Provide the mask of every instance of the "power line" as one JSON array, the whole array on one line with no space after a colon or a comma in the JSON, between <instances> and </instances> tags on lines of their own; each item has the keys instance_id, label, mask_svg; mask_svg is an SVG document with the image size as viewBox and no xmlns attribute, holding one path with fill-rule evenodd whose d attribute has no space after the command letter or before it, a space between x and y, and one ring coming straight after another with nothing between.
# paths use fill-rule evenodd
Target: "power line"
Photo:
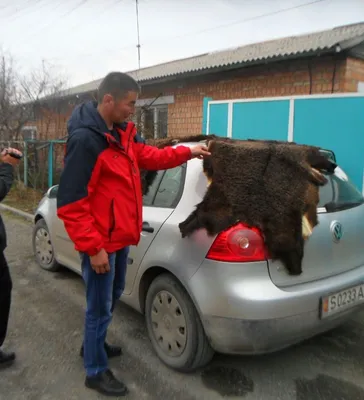
<instances>
[{"instance_id":1,"label":"power line","mask_svg":"<svg viewBox=\"0 0 364 400\"><path fill-rule=\"evenodd\" d=\"M98 13L98 17L99 19L101 15L106 14L104 13L110 11L110 10L112 7L117 5L117 4L122 2L126 0L113 0L111 4L107 7L105 7L103 11L99 14Z\"/></svg>"},{"instance_id":2,"label":"power line","mask_svg":"<svg viewBox=\"0 0 364 400\"><path fill-rule=\"evenodd\" d=\"M21 39L22 43L23 43L28 39L38 35L40 33L46 28L50 27L50 29L60 20L68 16L79 8L85 4L90 0L82 0L79 4L64 13L58 17L55 18L49 22L45 25L41 26L40 29L34 31L29 33L26 37ZM115 5L126 0L110 0L113 2L108 7L104 7L102 11L97 15L98 18L106 12L107 12ZM52 8L52 11L56 10L59 7L65 5L69 1L74 2L74 0L61 0L56 6ZM46 3L41 5L40 7L30 11L28 14L38 11L45 6L48 6L54 1L50 0L51 3ZM72 26L70 29L74 34L75 28L78 30L80 27L79 21L77 24ZM37 4L38 3L45 0L37 0ZM12 43L16 44L20 41Z\"/></svg>"},{"instance_id":3,"label":"power line","mask_svg":"<svg viewBox=\"0 0 364 400\"><path fill-rule=\"evenodd\" d=\"M180 35L172 36L168 37L168 40L178 39L187 37L194 36L208 32L226 28L238 25L268 17L291 11L297 9L313 5L319 3L329 0L315 0L313 1L296 6L289 7L271 12L262 14L252 17L247 18L224 24L218 25L200 30ZM78 57L94 57L98 55L94 50L92 53L88 53L78 54L77 58ZM165 38L161 39L162 40L154 39L145 43L149 44L165 42ZM136 45L129 45L119 48L119 50L127 50L132 48ZM103 52L108 51L115 51L115 48L103 48L101 51ZM61 57L51 57L52 60L61 60L65 61L65 59ZM138 58L139 61L139 55Z\"/></svg>"},{"instance_id":4,"label":"power line","mask_svg":"<svg viewBox=\"0 0 364 400\"><path fill-rule=\"evenodd\" d=\"M21 9L17 8L18 9L12 10L15 12L9 12L11 13L7 15L3 14L0 16L5 19L7 23L10 23L15 21L23 16L27 15L27 16L35 11L37 11L42 8L43 8L44 4L40 7L38 8L33 6L40 5L38 4L45 0L39 0L33 1L35 0L29 0Z\"/></svg>"},{"instance_id":5,"label":"power line","mask_svg":"<svg viewBox=\"0 0 364 400\"><path fill-rule=\"evenodd\" d=\"M252 17L251 17L233 22L228 23L219 25L201 30L177 36L171 37L171 39L182 38L211 31L215 31L215 30L237 25L267 17L272 16L296 9L302 8L308 6L328 0L315 0L308 3L306 3L296 6L286 8Z\"/></svg>"},{"instance_id":6,"label":"power line","mask_svg":"<svg viewBox=\"0 0 364 400\"><path fill-rule=\"evenodd\" d=\"M104 14L109 11L113 6L126 0L110 0L110 4L106 7L104 2L102 11L97 14L97 18L99 18ZM74 35L82 26L79 21L77 21L68 27L68 31L73 33L71 34ZM75 0L60 0L60 1L56 6L52 8L52 12L60 6L65 5L67 1L69 1L73 2ZM73 11L72 10L65 12L69 14ZM45 28L43 26L38 32L38 33ZM37 35L37 32L36 32L33 36ZM55 0L51 0L52 2ZM30 34L32 35L31 31Z\"/></svg>"},{"instance_id":7,"label":"power line","mask_svg":"<svg viewBox=\"0 0 364 400\"><path fill-rule=\"evenodd\" d=\"M69 15L79 8L81 7L89 1L90 0L81 0L80 3L70 10L62 15L60 18L63 18Z\"/></svg>"},{"instance_id":8,"label":"power line","mask_svg":"<svg viewBox=\"0 0 364 400\"><path fill-rule=\"evenodd\" d=\"M13 4L9 4L2 7L1 6L1 10L6 10L6 8L9 8L10 12L11 13L7 15L3 13L2 14L1 16L3 17L5 16L6 18L11 17L11 16L22 12L23 10L29 8L25 5L28 3L31 3L32 1L33 0L29 0L23 4L20 9L19 5ZM40 0L36 1L38 2ZM29 5L32 6L32 4Z\"/></svg>"},{"instance_id":9,"label":"power line","mask_svg":"<svg viewBox=\"0 0 364 400\"><path fill-rule=\"evenodd\" d=\"M81 0L78 4L71 9L62 14L61 16L54 19L50 21L39 29L34 31L25 37L28 39L35 36L51 25L55 25L55 22L59 21L63 18L67 17L68 16L77 9L81 7L89 1L90 0ZM64 0L61 0L57 5L55 8L57 8L64 3ZM20 40L24 43L24 37ZM12 44L15 44L19 42L16 42Z\"/></svg>"}]
</instances>

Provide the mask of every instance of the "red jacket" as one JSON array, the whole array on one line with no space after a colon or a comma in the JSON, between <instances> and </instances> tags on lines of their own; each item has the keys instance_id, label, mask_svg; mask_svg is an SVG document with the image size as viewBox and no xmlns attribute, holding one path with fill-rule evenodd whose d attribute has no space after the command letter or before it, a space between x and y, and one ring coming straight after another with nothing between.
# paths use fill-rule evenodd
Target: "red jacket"
<instances>
[{"instance_id":1,"label":"red jacket","mask_svg":"<svg viewBox=\"0 0 364 400\"><path fill-rule=\"evenodd\" d=\"M130 245L135 245L139 243L142 226L142 192L139 168L150 170L159 170L173 168L186 162L191 158L191 151L188 147L180 146L176 148L167 147L161 150L145 144L137 134L134 123L127 123L115 127L120 136L119 142L110 134L94 103L90 102L82 105L75 109L68 124L68 137L63 171L60 180L57 198L57 216L64 221L65 228L77 251L84 252L91 256L96 254L103 248L110 253Z\"/></svg>"}]
</instances>

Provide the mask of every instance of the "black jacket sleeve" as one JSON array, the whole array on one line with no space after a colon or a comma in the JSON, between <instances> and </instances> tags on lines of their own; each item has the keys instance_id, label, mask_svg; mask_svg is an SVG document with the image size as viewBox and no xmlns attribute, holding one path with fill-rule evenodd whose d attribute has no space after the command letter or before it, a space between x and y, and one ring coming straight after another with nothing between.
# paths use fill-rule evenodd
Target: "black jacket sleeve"
<instances>
[{"instance_id":1,"label":"black jacket sleeve","mask_svg":"<svg viewBox=\"0 0 364 400\"><path fill-rule=\"evenodd\" d=\"M0 166L0 203L6 197L13 183L14 178L13 171L13 165L6 163L1 163ZM7 237L5 227L2 219L0 215L0 251L4 251L7 246Z\"/></svg>"},{"instance_id":2,"label":"black jacket sleeve","mask_svg":"<svg viewBox=\"0 0 364 400\"><path fill-rule=\"evenodd\" d=\"M68 138L64 163L64 168L62 172L59 184L57 196L57 215L63 222L66 230L70 238L75 245L78 251L86 253L90 256L97 254L104 246L103 238L96 227L89 200L89 184L92 177L97 180L100 173L100 168L95 168L99 154L103 149L97 145L88 129L79 129ZM106 147L107 145L106 140L102 139Z\"/></svg>"},{"instance_id":3,"label":"black jacket sleeve","mask_svg":"<svg viewBox=\"0 0 364 400\"><path fill-rule=\"evenodd\" d=\"M4 200L12 186L14 180L13 167L11 164L6 163L2 163L1 165L0 163L0 202Z\"/></svg>"}]
</instances>

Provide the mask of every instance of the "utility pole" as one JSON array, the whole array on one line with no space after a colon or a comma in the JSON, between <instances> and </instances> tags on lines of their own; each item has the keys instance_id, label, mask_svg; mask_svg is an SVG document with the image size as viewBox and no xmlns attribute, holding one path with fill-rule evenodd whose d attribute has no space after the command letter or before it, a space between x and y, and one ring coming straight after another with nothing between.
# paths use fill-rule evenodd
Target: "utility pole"
<instances>
[{"instance_id":1,"label":"utility pole","mask_svg":"<svg viewBox=\"0 0 364 400\"><path fill-rule=\"evenodd\" d=\"M137 46L136 46L138 50L138 67L140 70L140 52L141 48L140 41L139 21L139 2L140 1L136 0L136 12L137 30Z\"/></svg>"}]
</instances>

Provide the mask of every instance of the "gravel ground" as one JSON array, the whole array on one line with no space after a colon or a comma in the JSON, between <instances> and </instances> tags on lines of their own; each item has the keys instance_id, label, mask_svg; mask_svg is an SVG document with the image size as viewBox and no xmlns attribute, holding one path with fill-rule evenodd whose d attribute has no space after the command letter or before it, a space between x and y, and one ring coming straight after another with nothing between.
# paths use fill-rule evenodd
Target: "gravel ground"
<instances>
[{"instance_id":1,"label":"gravel ground","mask_svg":"<svg viewBox=\"0 0 364 400\"><path fill-rule=\"evenodd\" d=\"M109 341L123 346L124 356L110 362L115 374L124 380L131 390L127 399L136 400L150 399L161 400L215 400L219 399L276 400L364 400L364 335L363 330L364 312L343 327L282 352L266 356L252 357L238 357L216 356L211 365L203 371L188 375L178 374L164 367L154 354L148 340L142 316L120 303L109 331ZM84 370L78 353L82 337L84 302L84 287L80 276L66 270L54 274L41 270L34 262L31 250L31 225L13 216L6 215L5 220L9 237L7 255L14 283L13 301L9 333L5 348L16 350L18 357L14 367L0 371L0 400L94 400L102 397L84 387Z\"/></svg>"}]
</instances>

